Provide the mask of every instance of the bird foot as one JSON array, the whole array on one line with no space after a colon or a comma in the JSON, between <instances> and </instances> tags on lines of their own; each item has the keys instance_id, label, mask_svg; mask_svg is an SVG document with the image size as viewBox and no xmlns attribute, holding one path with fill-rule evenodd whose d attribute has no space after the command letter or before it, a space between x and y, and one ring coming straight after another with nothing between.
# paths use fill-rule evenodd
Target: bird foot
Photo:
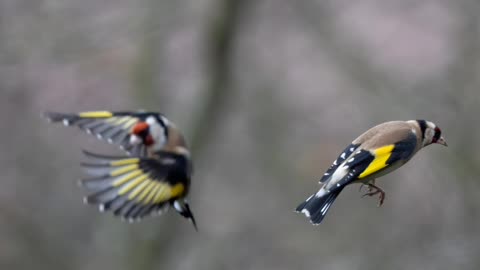
<instances>
[{"instance_id":1,"label":"bird foot","mask_svg":"<svg viewBox=\"0 0 480 270\"><path fill-rule=\"evenodd\" d=\"M379 187L371 183L367 183L369 184L365 184L368 188L368 192L361 197L370 196L370 197L379 194L379 200L378 207L379 207L383 204L385 197L385 192ZM361 191L361 187L364 185L362 183L362 185L360 188Z\"/></svg>"},{"instance_id":2,"label":"bird foot","mask_svg":"<svg viewBox=\"0 0 480 270\"><path fill-rule=\"evenodd\" d=\"M359 188L358 192L361 192L364 186L368 186L367 187L368 192L372 192L373 190L373 189L369 184L365 184L361 183ZM365 193L364 197L366 195Z\"/></svg>"}]
</instances>

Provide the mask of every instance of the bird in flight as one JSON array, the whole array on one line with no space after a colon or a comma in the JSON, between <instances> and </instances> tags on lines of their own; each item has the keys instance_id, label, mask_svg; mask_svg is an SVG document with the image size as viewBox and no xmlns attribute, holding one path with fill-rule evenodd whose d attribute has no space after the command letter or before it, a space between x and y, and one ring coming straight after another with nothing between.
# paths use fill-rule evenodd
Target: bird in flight
<instances>
[{"instance_id":1,"label":"bird in flight","mask_svg":"<svg viewBox=\"0 0 480 270\"><path fill-rule=\"evenodd\" d=\"M379 187L375 185L375 179L384 175L402 166L424 147L431 144L438 144L448 146L439 127L432 122L424 120L410 120L408 121L393 121L380 124L368 130L353 141L338 157L320 179L321 187L319 191L309 197L296 208L296 212L302 213L315 225L320 223L341 191L348 185L354 183L360 183L368 187L368 191L364 196L379 195L379 206L383 204L385 197L385 192Z\"/></svg>"},{"instance_id":2,"label":"bird in flight","mask_svg":"<svg viewBox=\"0 0 480 270\"><path fill-rule=\"evenodd\" d=\"M45 117L52 123L62 123L66 126L74 126L107 142L118 146L128 154L123 156L113 156L83 151L88 161L81 164L88 176L78 182L90 193L84 199L85 203L97 205L100 212L111 211L115 215L130 221L137 221L147 216L162 213L172 206L181 215L190 220L197 229L195 220L186 198L189 193L192 170L192 163L189 150L183 136L176 126L162 114L153 112L131 112L90 111L78 113L45 112Z\"/></svg>"}]
</instances>

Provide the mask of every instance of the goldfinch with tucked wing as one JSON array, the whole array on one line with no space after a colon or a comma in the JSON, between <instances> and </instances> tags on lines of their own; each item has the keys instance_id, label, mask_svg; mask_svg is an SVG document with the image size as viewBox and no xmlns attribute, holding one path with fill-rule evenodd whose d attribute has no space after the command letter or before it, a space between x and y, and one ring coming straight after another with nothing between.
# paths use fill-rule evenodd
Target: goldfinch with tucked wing
<instances>
[{"instance_id":1,"label":"goldfinch with tucked wing","mask_svg":"<svg viewBox=\"0 0 480 270\"><path fill-rule=\"evenodd\" d=\"M384 202L385 192L375 184L375 179L388 173L402 166L409 160L422 148L433 143L448 146L445 140L441 135L441 130L433 122L422 120L411 120L409 121L393 121L380 124L370 129L358 137L345 149L324 174L320 180L322 186L319 191L311 196L296 208L296 212L302 213L315 225L319 224L325 216L336 198L347 185L354 183L360 183L368 186L368 192L364 196L371 196L379 194L379 207Z\"/></svg>"},{"instance_id":2,"label":"goldfinch with tucked wing","mask_svg":"<svg viewBox=\"0 0 480 270\"><path fill-rule=\"evenodd\" d=\"M76 114L46 113L46 117L53 122L62 122L68 126L73 125L110 142L119 145L133 156L107 156L84 151L85 156L91 161L82 164L90 178L80 179L80 184L91 193L84 198L85 203L98 205L100 211L112 211L115 216L119 216L130 221L135 221L152 214L160 214L171 206L184 217L191 220L196 230L196 223L186 199L189 190L192 170L192 164L189 151L183 136L177 128L166 118L162 114L147 112L117 112L98 111L94 112L85 112Z\"/></svg>"}]
</instances>

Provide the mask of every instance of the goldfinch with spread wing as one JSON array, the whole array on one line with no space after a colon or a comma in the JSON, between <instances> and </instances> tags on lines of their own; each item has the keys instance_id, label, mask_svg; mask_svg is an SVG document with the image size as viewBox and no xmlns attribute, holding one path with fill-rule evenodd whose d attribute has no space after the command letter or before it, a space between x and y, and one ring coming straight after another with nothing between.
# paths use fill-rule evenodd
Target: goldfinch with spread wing
<instances>
[{"instance_id":1,"label":"goldfinch with spread wing","mask_svg":"<svg viewBox=\"0 0 480 270\"><path fill-rule=\"evenodd\" d=\"M375 179L384 175L402 166L416 154L422 148L433 143L447 146L446 140L442 137L440 128L430 121L420 120L411 120L409 121L393 121L380 124L370 129L358 137L345 149L324 174L320 180L322 186L319 191L311 196L296 208L296 212L303 213L315 225L320 223L341 191L348 185L354 183L360 183L368 187L368 192L363 196L379 195L379 206L383 204L385 193L382 189L375 185Z\"/></svg>"},{"instance_id":2,"label":"goldfinch with spread wing","mask_svg":"<svg viewBox=\"0 0 480 270\"><path fill-rule=\"evenodd\" d=\"M73 125L110 142L121 146L132 156L109 156L83 151L89 161L81 164L90 177L80 180L80 184L91 193L84 198L85 203L98 205L100 211L111 211L115 216L119 216L129 221L135 221L149 215L162 213L171 206L184 217L191 220L196 230L196 223L186 198L189 191L192 169L190 154L183 136L173 123L168 120L162 114L147 112L117 112L98 111L74 114L46 113L47 118L53 122L62 122L68 126Z\"/></svg>"}]
</instances>

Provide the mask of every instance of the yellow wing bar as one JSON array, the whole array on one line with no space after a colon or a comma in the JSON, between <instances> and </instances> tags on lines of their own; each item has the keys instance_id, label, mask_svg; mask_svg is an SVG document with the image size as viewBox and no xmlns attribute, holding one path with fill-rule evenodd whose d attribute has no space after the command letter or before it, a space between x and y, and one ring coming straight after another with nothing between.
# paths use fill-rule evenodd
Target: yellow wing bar
<instances>
[{"instance_id":1,"label":"yellow wing bar","mask_svg":"<svg viewBox=\"0 0 480 270\"><path fill-rule=\"evenodd\" d=\"M381 147L373 151L374 159L364 171L359 175L358 179L364 178L370 175L379 171L389 165L385 162L387 162L391 155L393 148L394 150L394 145L392 144L393 145L389 145Z\"/></svg>"},{"instance_id":2,"label":"yellow wing bar","mask_svg":"<svg viewBox=\"0 0 480 270\"><path fill-rule=\"evenodd\" d=\"M106 118L113 117L113 113L112 113L108 111L91 111L89 112L84 112L77 114L82 118Z\"/></svg>"}]
</instances>

